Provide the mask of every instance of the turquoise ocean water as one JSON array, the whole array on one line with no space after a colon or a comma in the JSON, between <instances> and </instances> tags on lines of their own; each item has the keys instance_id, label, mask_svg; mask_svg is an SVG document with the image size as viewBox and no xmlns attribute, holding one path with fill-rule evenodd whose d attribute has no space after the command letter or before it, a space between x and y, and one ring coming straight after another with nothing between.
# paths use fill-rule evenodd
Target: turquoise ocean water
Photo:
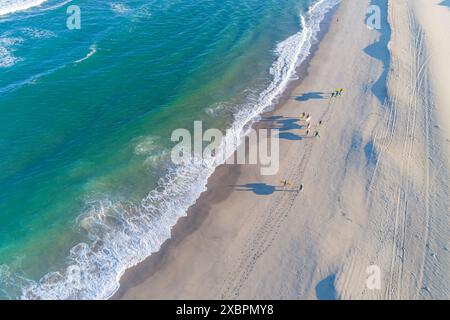
<instances>
[{"instance_id":1,"label":"turquoise ocean water","mask_svg":"<svg viewBox=\"0 0 450 320\"><path fill-rule=\"evenodd\" d=\"M272 106L289 81L295 78L295 68L308 55L324 15L339 0L125 0L111 1L89 0L0 0L0 299L68 299L106 299L117 290L118 281L125 270L156 251L169 236L171 228L204 189L206 180L215 168L211 163L205 162L176 166L170 161L171 133L176 128L192 128L194 120L203 120L203 127L231 128L229 135L236 135L262 111ZM81 30L69 30L66 25L67 7L75 4L81 9Z\"/></svg>"}]
</instances>

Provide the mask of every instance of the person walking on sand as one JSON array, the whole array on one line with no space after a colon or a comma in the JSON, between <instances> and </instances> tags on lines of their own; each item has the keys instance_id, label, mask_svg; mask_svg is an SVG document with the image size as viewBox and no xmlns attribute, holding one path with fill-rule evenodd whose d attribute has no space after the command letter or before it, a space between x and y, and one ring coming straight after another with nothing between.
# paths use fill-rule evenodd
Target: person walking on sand
<instances>
[{"instance_id":1,"label":"person walking on sand","mask_svg":"<svg viewBox=\"0 0 450 320\"><path fill-rule=\"evenodd\" d=\"M307 131L306 129L306 133L305 136L308 137L310 132L309 128Z\"/></svg>"},{"instance_id":2,"label":"person walking on sand","mask_svg":"<svg viewBox=\"0 0 450 320\"><path fill-rule=\"evenodd\" d=\"M341 96L342 96L342 94L344 90L343 88L340 88L338 92L338 95Z\"/></svg>"},{"instance_id":3,"label":"person walking on sand","mask_svg":"<svg viewBox=\"0 0 450 320\"><path fill-rule=\"evenodd\" d=\"M310 121L312 117L311 118L310 114L307 114L306 117L305 121L307 122L311 122Z\"/></svg>"},{"instance_id":4,"label":"person walking on sand","mask_svg":"<svg viewBox=\"0 0 450 320\"><path fill-rule=\"evenodd\" d=\"M323 122L321 119L318 124L319 128L322 124Z\"/></svg>"},{"instance_id":5,"label":"person walking on sand","mask_svg":"<svg viewBox=\"0 0 450 320\"><path fill-rule=\"evenodd\" d=\"M320 138L320 134L319 131L316 131L314 135L314 137Z\"/></svg>"},{"instance_id":6,"label":"person walking on sand","mask_svg":"<svg viewBox=\"0 0 450 320\"><path fill-rule=\"evenodd\" d=\"M281 182L283 188L287 186L287 185L291 185L290 184L287 180L283 180L279 181Z\"/></svg>"}]
</instances>

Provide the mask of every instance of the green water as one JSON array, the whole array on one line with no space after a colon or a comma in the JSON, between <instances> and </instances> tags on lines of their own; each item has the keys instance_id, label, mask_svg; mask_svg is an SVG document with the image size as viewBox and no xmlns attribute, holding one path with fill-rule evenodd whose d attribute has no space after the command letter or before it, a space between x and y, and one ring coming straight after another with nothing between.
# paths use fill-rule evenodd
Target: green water
<instances>
[{"instance_id":1,"label":"green water","mask_svg":"<svg viewBox=\"0 0 450 320\"><path fill-rule=\"evenodd\" d=\"M169 179L177 177L169 157L171 132L177 128L192 128L194 120L203 120L203 126L224 129L231 125L239 108L248 107L273 80L270 69L277 57L276 45L301 30L300 17L314 1L288 0L235 0L213 1L200 0L118 1L70 1L50 0L39 6L0 17L0 298L13 298L21 295L23 288L31 286L49 272L63 270L71 263L81 263L68 252L79 243L102 246L109 241L120 241L112 237L116 226L142 215L141 201L161 187L160 178ZM45 289L35 291L31 297L44 297L50 291L50 297L104 297L103 288L79 289L90 294L64 294L58 286L59 276L53 274L45 279L48 285ZM111 265L88 268L89 272L117 272L124 252L112 245L101 254L111 257ZM77 5L81 8L82 30L69 30L66 26L66 10L69 5ZM123 237L138 247L142 245L131 226L123 230ZM95 221L86 228L82 218L93 214L105 224L101 226ZM155 236L154 243L161 242L176 215L167 220L167 230ZM158 209L158 215L165 215L181 201ZM166 200L158 195L149 197L155 206ZM188 190L177 191L174 186L166 195L182 194ZM140 255L133 246L126 255ZM84 275L84 285L93 279ZM158 217L158 226L165 222Z\"/></svg>"}]
</instances>

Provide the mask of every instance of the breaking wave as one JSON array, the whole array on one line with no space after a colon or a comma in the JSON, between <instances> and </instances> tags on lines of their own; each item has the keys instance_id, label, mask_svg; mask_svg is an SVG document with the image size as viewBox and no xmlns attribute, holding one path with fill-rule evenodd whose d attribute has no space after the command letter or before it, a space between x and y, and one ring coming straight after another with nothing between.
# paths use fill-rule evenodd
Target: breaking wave
<instances>
[{"instance_id":1,"label":"breaking wave","mask_svg":"<svg viewBox=\"0 0 450 320\"><path fill-rule=\"evenodd\" d=\"M6 15L12 13L29 9L33 7L39 6L48 0L2 0L0 3L0 16Z\"/></svg>"},{"instance_id":2,"label":"breaking wave","mask_svg":"<svg viewBox=\"0 0 450 320\"><path fill-rule=\"evenodd\" d=\"M153 253L158 251L163 243L171 236L171 230L181 216L185 216L188 209L206 188L206 182L221 160L232 154L235 151L223 147L216 157L202 160L195 159L188 163L168 169L168 173L158 181L158 187L151 191L139 204L135 204L106 197L87 201L88 210L78 218L77 225L89 240L72 248L67 259L67 268L49 273L36 282L28 280L22 288L22 299L105 299L111 297L119 287L119 280L127 269L137 264ZM311 6L307 14L301 17L302 23L301 31L291 36L277 45L275 52L277 57L270 70L272 81L255 99L235 112L233 124L222 141L223 146L229 146L238 137L242 137L249 125L255 121L262 112L271 108L286 88L291 80L296 78L296 68L308 57L320 31L320 25L326 14L341 0L321 0ZM134 151L137 155L144 154L155 146L152 139L144 139L137 142Z\"/></svg>"}]
</instances>

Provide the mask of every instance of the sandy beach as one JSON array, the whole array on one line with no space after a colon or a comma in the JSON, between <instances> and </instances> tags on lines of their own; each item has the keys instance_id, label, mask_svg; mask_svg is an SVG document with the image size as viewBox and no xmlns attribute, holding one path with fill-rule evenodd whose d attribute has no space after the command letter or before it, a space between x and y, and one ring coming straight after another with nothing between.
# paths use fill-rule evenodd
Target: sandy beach
<instances>
[{"instance_id":1,"label":"sandy beach","mask_svg":"<svg viewBox=\"0 0 450 320\"><path fill-rule=\"evenodd\" d=\"M450 8L437 0L352 1L344 0L330 19L327 31L307 66L302 66L302 78L291 87L274 111L264 114L255 128L277 128L280 132L280 170L275 176L261 176L259 165L221 165L209 180L207 189L172 230L172 238L166 241L160 251L127 272L121 279L121 286L114 299L450 299L450 191L450 89L449 43L443 30L450 30ZM381 7L381 30L370 30L365 23L366 11L371 4ZM314 132L321 120L320 137L306 137L299 116L303 112L311 114ZM368 269L371 265L381 269L381 289L367 287ZM345 88L342 97L330 99L330 93L337 88ZM282 188L279 180L287 180L292 184Z\"/></svg>"}]
</instances>

